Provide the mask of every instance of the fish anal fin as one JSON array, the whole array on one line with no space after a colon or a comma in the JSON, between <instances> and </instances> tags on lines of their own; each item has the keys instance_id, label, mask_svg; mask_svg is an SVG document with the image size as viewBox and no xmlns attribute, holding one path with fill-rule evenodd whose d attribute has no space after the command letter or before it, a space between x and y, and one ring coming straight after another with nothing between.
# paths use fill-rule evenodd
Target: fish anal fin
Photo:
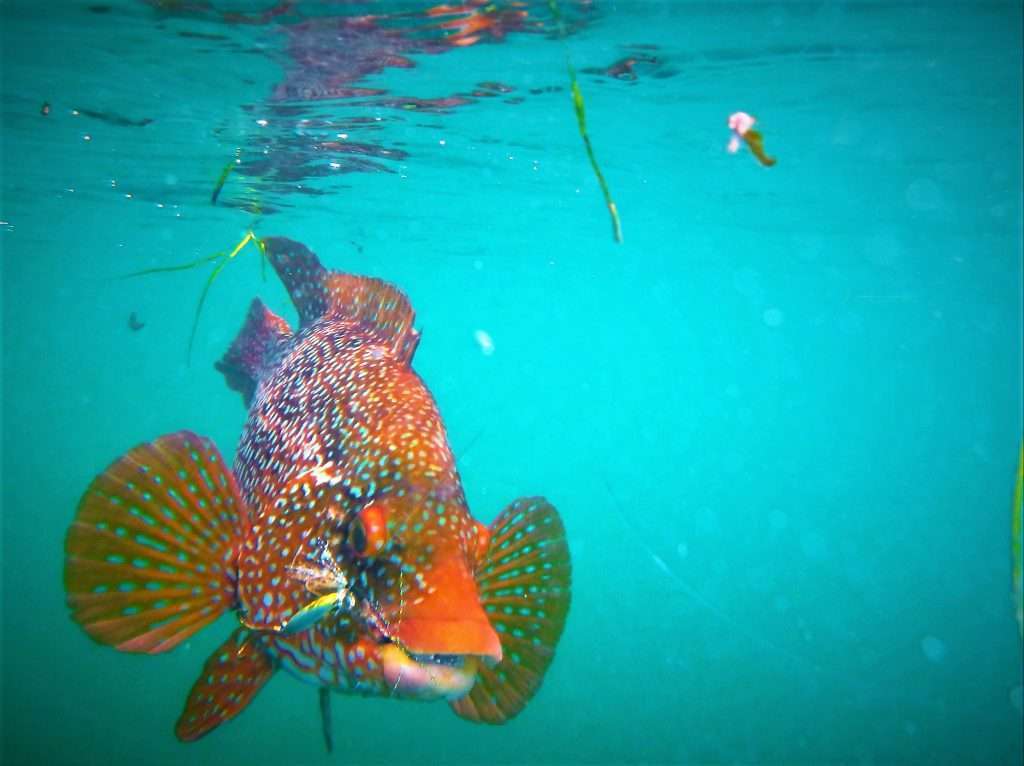
<instances>
[{"instance_id":1,"label":"fish anal fin","mask_svg":"<svg viewBox=\"0 0 1024 766\"><path fill-rule=\"evenodd\" d=\"M386 346L401 361L410 362L420 335L413 327L415 314L405 295L395 287L379 279L326 270L314 253L300 243L280 237L262 239L264 251L289 294L299 314L302 328L323 318L350 321L357 324L376 340Z\"/></svg>"},{"instance_id":2,"label":"fish anal fin","mask_svg":"<svg viewBox=\"0 0 1024 766\"><path fill-rule=\"evenodd\" d=\"M244 628L238 628L207 660L186 701L185 707L175 727L176 736L183 741L195 741L221 724L237 716L252 700L273 674L275 668L270 656L261 646L258 635Z\"/></svg>"},{"instance_id":3,"label":"fish anal fin","mask_svg":"<svg viewBox=\"0 0 1024 766\"><path fill-rule=\"evenodd\" d=\"M539 689L563 629L570 604L571 566L564 528L556 510L542 498L524 498L514 502L501 513L490 527L491 537L487 552L479 564L476 577L484 609L500 638L503 659L494 666L480 665L474 685L466 695L449 703L458 716L477 722L500 724L516 716Z\"/></svg>"},{"instance_id":4,"label":"fish anal fin","mask_svg":"<svg viewBox=\"0 0 1024 766\"><path fill-rule=\"evenodd\" d=\"M262 376L276 365L285 346L292 336L290 327L285 320L271 311L258 298L253 300L243 326L223 358L215 364L216 369L223 374L229 388L241 393L247 407L251 403L257 385Z\"/></svg>"},{"instance_id":5,"label":"fish anal fin","mask_svg":"<svg viewBox=\"0 0 1024 766\"><path fill-rule=\"evenodd\" d=\"M211 440L183 431L164 436L129 451L93 480L83 495L65 541L64 583L73 619L96 641L130 652L158 653L170 649L237 604L237 553L248 522L246 507L232 472Z\"/></svg>"}]
</instances>

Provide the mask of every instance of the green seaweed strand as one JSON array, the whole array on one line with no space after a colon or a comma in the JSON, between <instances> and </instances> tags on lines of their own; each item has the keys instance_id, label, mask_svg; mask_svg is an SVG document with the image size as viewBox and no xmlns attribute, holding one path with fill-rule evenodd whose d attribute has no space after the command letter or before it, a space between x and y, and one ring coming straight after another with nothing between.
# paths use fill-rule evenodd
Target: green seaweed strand
<instances>
[{"instance_id":1,"label":"green seaweed strand","mask_svg":"<svg viewBox=\"0 0 1024 766\"><path fill-rule=\"evenodd\" d=\"M265 267L266 254L263 242L255 236L254 232L250 230L230 253L219 252L213 255L183 264L171 266L151 268L125 274L122 278L126 278L191 269L207 263L216 262L215 266L205 282L197 305L189 338L186 362L190 361L191 354L198 328L201 312L210 289L213 283L227 264L237 256L249 242L255 242L261 254L261 272Z\"/></svg>"},{"instance_id":2,"label":"green seaweed strand","mask_svg":"<svg viewBox=\"0 0 1024 766\"><path fill-rule=\"evenodd\" d=\"M190 361L191 354L197 332L201 311L206 299L208 293L214 281L229 261L229 258L222 258L210 274L202 290L196 309L189 339L187 354L187 361Z\"/></svg>"},{"instance_id":3,"label":"green seaweed strand","mask_svg":"<svg viewBox=\"0 0 1024 766\"><path fill-rule=\"evenodd\" d=\"M241 148L235 150L235 157L224 166L215 185L214 189L211 195L211 204L216 205L219 196L229 176L239 162L240 162Z\"/></svg>"},{"instance_id":4,"label":"green seaweed strand","mask_svg":"<svg viewBox=\"0 0 1024 766\"><path fill-rule=\"evenodd\" d=\"M216 253L216 254L187 263L172 266L160 267L156 267L123 274L120 278L131 278L153 274L180 271L190 269L219 259L224 257L224 253Z\"/></svg>"},{"instance_id":5,"label":"green seaweed strand","mask_svg":"<svg viewBox=\"0 0 1024 766\"><path fill-rule=\"evenodd\" d=\"M574 107L580 134L593 171L602 191L611 218L613 229L613 238L618 243L622 243L623 239L620 220L616 206L605 178L600 168L586 127L585 106L583 97L569 52L568 46L565 42L566 33L562 15L556 0L548 0L548 5L557 24L560 38L565 46L566 63L570 81Z\"/></svg>"}]
</instances>

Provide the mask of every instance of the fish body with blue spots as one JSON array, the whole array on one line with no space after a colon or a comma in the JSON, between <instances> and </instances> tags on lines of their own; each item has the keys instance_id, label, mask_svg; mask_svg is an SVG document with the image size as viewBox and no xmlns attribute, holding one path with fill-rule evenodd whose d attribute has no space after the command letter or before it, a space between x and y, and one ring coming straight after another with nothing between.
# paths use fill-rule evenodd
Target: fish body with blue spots
<instances>
[{"instance_id":1,"label":"fish body with blue spots","mask_svg":"<svg viewBox=\"0 0 1024 766\"><path fill-rule=\"evenodd\" d=\"M228 610L237 613L239 626L207 661L189 695L175 731L182 740L194 740L241 712L276 670L282 669L318 687L328 744L329 691L429 700L443 698L464 719L500 724L518 714L539 687L563 627L569 604L570 566L564 530L556 510L541 497L515 500L488 526L471 517L438 407L410 363L419 340L411 307L402 292L379 280L330 271L301 243L270 237L259 244L287 289L300 317L296 330L255 299L240 334L217 367L250 408L232 470L210 440L187 431L166 435L129 451L95 479L84 494L66 540L65 583L73 618L95 639L125 651L154 653L169 650Z\"/></svg>"}]
</instances>

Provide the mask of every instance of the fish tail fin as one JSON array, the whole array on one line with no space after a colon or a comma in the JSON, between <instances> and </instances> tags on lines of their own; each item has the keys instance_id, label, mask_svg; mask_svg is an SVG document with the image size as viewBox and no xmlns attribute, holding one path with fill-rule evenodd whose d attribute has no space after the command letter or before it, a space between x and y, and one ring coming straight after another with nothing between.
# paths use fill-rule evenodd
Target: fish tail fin
<instances>
[{"instance_id":1,"label":"fish tail fin","mask_svg":"<svg viewBox=\"0 0 1024 766\"><path fill-rule=\"evenodd\" d=\"M212 441L183 430L135 447L95 478L82 497L65 541L64 582L72 618L95 640L123 651L152 653L167 651L218 617L236 603L237 557L248 516L234 477Z\"/></svg>"},{"instance_id":2,"label":"fish tail fin","mask_svg":"<svg viewBox=\"0 0 1024 766\"><path fill-rule=\"evenodd\" d=\"M479 722L500 724L516 716L539 689L545 672L551 662L567 616L570 601L571 567L564 527L555 508L542 498L523 498L514 502L500 514L490 527L490 541L483 559L478 566L477 581L484 610L501 639L503 659L492 667L481 664L475 683L467 695L448 703L460 717Z\"/></svg>"},{"instance_id":3,"label":"fish tail fin","mask_svg":"<svg viewBox=\"0 0 1024 766\"><path fill-rule=\"evenodd\" d=\"M244 628L237 628L226 642L216 649L207 660L186 701L185 707L175 726L176 737L185 742L197 740L221 724L233 718L243 711L273 674L276 668L270 656L259 643L258 635Z\"/></svg>"},{"instance_id":4,"label":"fish tail fin","mask_svg":"<svg viewBox=\"0 0 1024 766\"><path fill-rule=\"evenodd\" d=\"M266 371L275 366L286 343L292 337L291 330L286 320L271 311L258 298L253 300L243 326L223 358L215 364L216 369L223 374L229 388L241 393L247 407L251 403L257 384Z\"/></svg>"},{"instance_id":5,"label":"fish tail fin","mask_svg":"<svg viewBox=\"0 0 1024 766\"><path fill-rule=\"evenodd\" d=\"M415 315L405 295L395 287L379 279L325 270L316 255L302 244L285 238L272 237L262 240L265 253L288 292L299 313L302 328L322 318L346 320L359 325L379 342L388 347L400 361L410 362L418 342L420 334L413 327Z\"/></svg>"}]
</instances>

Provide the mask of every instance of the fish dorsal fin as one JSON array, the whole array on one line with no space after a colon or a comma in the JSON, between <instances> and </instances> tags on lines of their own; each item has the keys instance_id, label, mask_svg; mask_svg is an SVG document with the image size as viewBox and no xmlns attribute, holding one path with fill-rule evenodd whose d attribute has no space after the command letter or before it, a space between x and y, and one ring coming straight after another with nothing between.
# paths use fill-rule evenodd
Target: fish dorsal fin
<instances>
[{"instance_id":1,"label":"fish dorsal fin","mask_svg":"<svg viewBox=\"0 0 1024 766\"><path fill-rule=\"evenodd\" d=\"M329 271L322 266L317 256L302 244L285 238L273 237L262 240L264 251L281 279L298 311L301 329L323 318L347 320L357 323L376 339L391 349L399 361L410 362L420 334L413 327L415 314L405 295L395 287L379 279Z\"/></svg>"},{"instance_id":2,"label":"fish dorsal fin","mask_svg":"<svg viewBox=\"0 0 1024 766\"><path fill-rule=\"evenodd\" d=\"M258 298L253 300L243 326L223 358L214 365L223 374L230 389L240 392L247 406L251 403L257 384L266 371L275 367L287 343L292 337L290 327L285 320L271 311Z\"/></svg>"}]
</instances>

